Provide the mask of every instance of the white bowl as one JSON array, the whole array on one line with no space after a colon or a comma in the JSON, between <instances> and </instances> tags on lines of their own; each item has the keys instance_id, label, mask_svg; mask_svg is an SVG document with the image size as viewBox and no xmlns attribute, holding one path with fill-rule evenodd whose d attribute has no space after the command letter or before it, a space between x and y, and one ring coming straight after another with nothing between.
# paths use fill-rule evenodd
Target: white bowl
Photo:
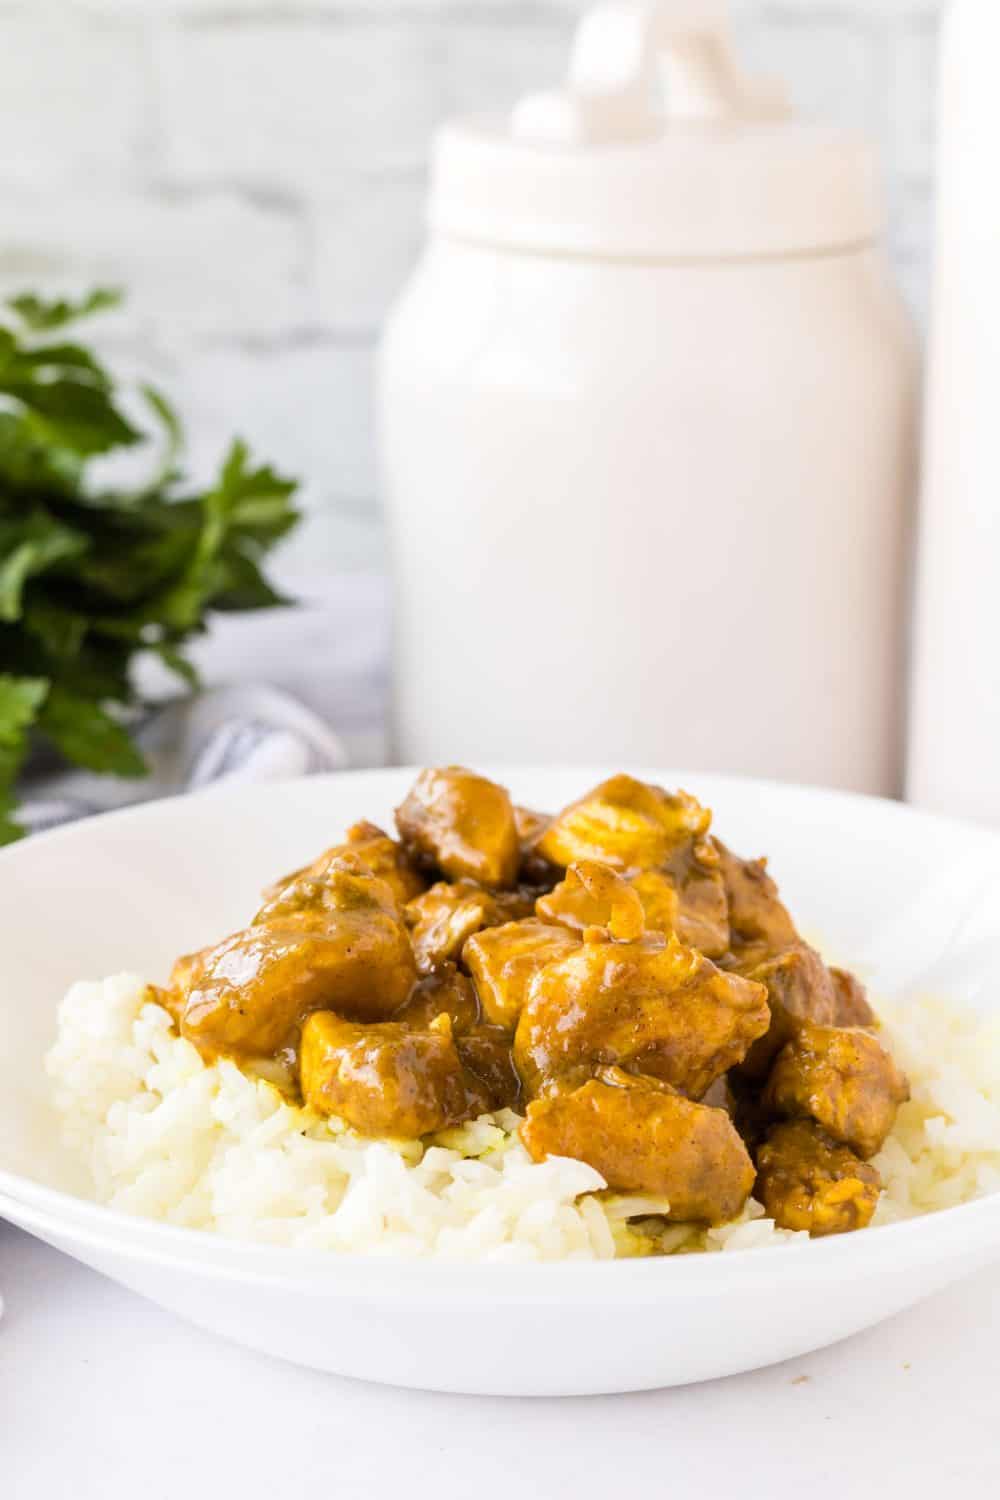
<instances>
[{"instance_id":1,"label":"white bowl","mask_svg":"<svg viewBox=\"0 0 1000 1500\"><path fill-rule=\"evenodd\" d=\"M265 1248L135 1219L88 1202L78 1167L60 1147L41 1062L54 1034L56 1005L71 981L131 969L154 979L164 976L173 957L241 924L264 884L310 858L360 816L387 823L415 773L372 770L269 787L216 792L120 813L45 835L0 853L0 1215L202 1327L278 1356L342 1374L429 1389L488 1394L581 1394L654 1388L734 1373L809 1352L878 1322L1000 1255L1000 1194L914 1221L834 1239L770 1249L637 1262L519 1266L417 1262ZM985 1010L998 1003L991 991L997 941L1000 840L988 833L927 817L890 803L817 790L660 771L638 771L645 778L687 787L715 809L717 829L730 845L747 854L767 853L792 911L833 960L862 965L877 994L898 996L926 987ZM608 772L593 768L496 772L527 806L558 808Z\"/></svg>"}]
</instances>

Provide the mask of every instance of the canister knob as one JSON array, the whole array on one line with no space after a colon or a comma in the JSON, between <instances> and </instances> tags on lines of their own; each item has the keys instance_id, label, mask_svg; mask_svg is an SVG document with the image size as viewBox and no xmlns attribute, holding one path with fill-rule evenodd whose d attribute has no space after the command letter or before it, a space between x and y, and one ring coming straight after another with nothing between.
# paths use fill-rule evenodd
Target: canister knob
<instances>
[{"instance_id":1,"label":"canister knob","mask_svg":"<svg viewBox=\"0 0 1000 1500\"><path fill-rule=\"evenodd\" d=\"M727 5L721 0L658 0L658 4L620 1L598 5L583 17L576 32L565 89L528 96L515 107L511 121L513 137L526 143L583 145L655 138L671 122L785 119L791 114L787 95L780 83L752 77L739 66L733 49ZM666 85L666 108L661 105L657 85L662 78Z\"/></svg>"}]
</instances>

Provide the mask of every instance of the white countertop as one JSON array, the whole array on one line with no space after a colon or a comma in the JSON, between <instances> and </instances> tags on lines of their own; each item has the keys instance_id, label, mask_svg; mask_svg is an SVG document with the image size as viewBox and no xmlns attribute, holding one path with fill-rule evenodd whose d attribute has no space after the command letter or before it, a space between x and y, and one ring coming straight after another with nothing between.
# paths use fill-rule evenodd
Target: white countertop
<instances>
[{"instance_id":1,"label":"white countertop","mask_svg":"<svg viewBox=\"0 0 1000 1500\"><path fill-rule=\"evenodd\" d=\"M330 1496L332 1500L449 1500L468 1495L474 1500L618 1500L627 1493L644 1500L674 1495L693 1500L801 1496L808 1500L939 1499L942 1481L975 1498L1000 1491L1000 1445L996 1409L1000 1378L1000 1265L853 1340L787 1365L706 1385L626 1397L523 1401L431 1395L349 1381L285 1365L205 1335L9 1226L0 1224L0 1279L7 1306L0 1328L0 1493L15 1500L231 1500L273 1500L277 1495Z\"/></svg>"}]
</instances>

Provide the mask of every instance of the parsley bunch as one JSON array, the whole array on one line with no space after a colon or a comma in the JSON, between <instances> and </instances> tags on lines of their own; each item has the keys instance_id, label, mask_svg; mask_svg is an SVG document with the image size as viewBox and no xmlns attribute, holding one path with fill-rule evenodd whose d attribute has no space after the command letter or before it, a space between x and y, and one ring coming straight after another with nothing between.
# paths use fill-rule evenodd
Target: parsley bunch
<instances>
[{"instance_id":1,"label":"parsley bunch","mask_svg":"<svg viewBox=\"0 0 1000 1500\"><path fill-rule=\"evenodd\" d=\"M99 289L77 303L20 295L0 311L0 844L17 838L15 779L34 740L45 741L68 761L93 771L137 778L147 769L127 729L125 709L136 701L131 669L138 652L153 651L188 684L196 686L196 674L181 649L191 637L204 632L210 611L255 609L285 603L266 580L260 566L266 552L297 523L292 497L297 485L266 466L254 467L243 442L234 441L214 486L200 494L185 489L178 464L184 441L178 419L162 395L148 386L141 389L144 404L161 435L163 453L148 481L133 489L92 485L87 467L95 459L148 440L124 414L112 377L88 348L66 337L66 325L118 303L118 294Z\"/></svg>"}]
</instances>

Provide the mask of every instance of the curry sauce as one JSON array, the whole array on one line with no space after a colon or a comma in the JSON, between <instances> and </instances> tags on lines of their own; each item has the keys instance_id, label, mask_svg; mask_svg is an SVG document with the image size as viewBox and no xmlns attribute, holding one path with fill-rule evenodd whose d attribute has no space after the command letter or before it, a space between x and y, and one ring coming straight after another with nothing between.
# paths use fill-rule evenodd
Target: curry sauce
<instances>
[{"instance_id":1,"label":"curry sauce","mask_svg":"<svg viewBox=\"0 0 1000 1500\"><path fill-rule=\"evenodd\" d=\"M533 1159L564 1155L588 1162L613 1189L669 1199L671 1219L718 1224L735 1217L754 1190L779 1225L820 1235L864 1227L878 1202L878 1174L869 1162L887 1136L908 1087L883 1045L861 984L843 970L831 970L798 933L763 862L742 860L713 836L711 813L688 795L615 775L554 816L516 807L504 788L462 767L424 771L396 813L397 838L364 821L309 865L274 884L248 927L176 963L165 1000L184 1035L208 1058L223 1057L284 1082L319 1113L337 1116L365 1137L420 1138L507 1106L524 1114L520 1137Z\"/></svg>"}]
</instances>

